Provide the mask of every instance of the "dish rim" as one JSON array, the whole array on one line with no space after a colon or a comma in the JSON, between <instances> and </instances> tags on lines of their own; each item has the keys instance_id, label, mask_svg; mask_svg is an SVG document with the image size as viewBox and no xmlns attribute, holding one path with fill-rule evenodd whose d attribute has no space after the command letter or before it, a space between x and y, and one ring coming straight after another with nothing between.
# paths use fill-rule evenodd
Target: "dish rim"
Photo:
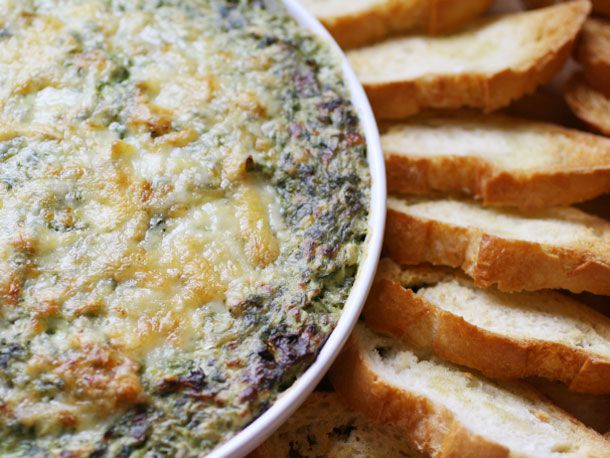
<instances>
[{"instance_id":1,"label":"dish rim","mask_svg":"<svg viewBox=\"0 0 610 458\"><path fill-rule=\"evenodd\" d=\"M381 251L385 224L386 206L386 183L385 168L377 124L368 100L362 87L343 52L329 33L316 18L295 0L282 0L289 13L299 24L312 32L329 45L336 56L341 62L343 74L348 87L353 105L358 114L367 144L367 156L371 177L371 193L368 224L368 231L363 259L338 323L322 347L314 362L263 414L229 440L215 448L207 456L211 458L235 458L244 456L251 452L272 434L304 401L311 393L326 373L344 345L358 319L374 278Z\"/></svg>"}]
</instances>

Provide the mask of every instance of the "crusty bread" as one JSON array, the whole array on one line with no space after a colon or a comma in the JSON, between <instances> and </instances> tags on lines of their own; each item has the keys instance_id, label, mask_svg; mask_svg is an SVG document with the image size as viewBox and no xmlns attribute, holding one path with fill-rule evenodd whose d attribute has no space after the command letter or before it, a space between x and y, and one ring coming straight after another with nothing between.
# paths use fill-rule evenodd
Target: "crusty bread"
<instances>
[{"instance_id":1,"label":"crusty bread","mask_svg":"<svg viewBox=\"0 0 610 458\"><path fill-rule=\"evenodd\" d=\"M567 104L562 94L553 87L543 86L533 93L516 100L500 111L508 115L541 122L552 123L570 128L579 127L580 123Z\"/></svg>"},{"instance_id":2,"label":"crusty bread","mask_svg":"<svg viewBox=\"0 0 610 458\"><path fill-rule=\"evenodd\" d=\"M420 349L433 352L442 359L479 370L487 377L505 379L538 376L566 383L572 391L596 394L610 394L610 319L574 300L553 291L516 293L503 293L494 288L480 289L462 274L437 268L427 267L402 268L388 258L380 263L375 283L364 310L367 325L373 330L391 334Z\"/></svg>"},{"instance_id":3,"label":"crusty bread","mask_svg":"<svg viewBox=\"0 0 610 458\"><path fill-rule=\"evenodd\" d=\"M433 38L418 36L393 39L379 44L349 52L348 57L356 73L364 86L377 117L384 119L397 119L412 115L425 108L452 109L462 107L471 107L491 111L505 106L549 80L563 65L570 54L574 40L590 9L588 0L577 1L533 11L484 18L453 35Z\"/></svg>"},{"instance_id":4,"label":"crusty bread","mask_svg":"<svg viewBox=\"0 0 610 458\"><path fill-rule=\"evenodd\" d=\"M407 446L401 429L391 425L379 425L345 405L335 393L314 392L288 421L256 450L250 456L256 458L320 457L337 458L361 457L398 458L421 457L419 453L413 451Z\"/></svg>"},{"instance_id":5,"label":"crusty bread","mask_svg":"<svg viewBox=\"0 0 610 458\"><path fill-rule=\"evenodd\" d=\"M606 16L610 16L610 0L592 0L592 8L595 13L598 13ZM548 6L560 3L565 2L565 0L522 0L525 5L530 8L536 8Z\"/></svg>"},{"instance_id":6,"label":"crusty bread","mask_svg":"<svg viewBox=\"0 0 610 458\"><path fill-rule=\"evenodd\" d=\"M607 96L610 96L610 22L600 19L594 18L590 18L584 24L576 51L576 58L584 66L584 77L588 84L593 88L603 93Z\"/></svg>"},{"instance_id":7,"label":"crusty bread","mask_svg":"<svg viewBox=\"0 0 610 458\"><path fill-rule=\"evenodd\" d=\"M415 31L430 34L447 33L469 20L479 15L489 7L491 0L358 0L299 0L308 10L318 17L343 49L362 46L402 32Z\"/></svg>"},{"instance_id":8,"label":"crusty bread","mask_svg":"<svg viewBox=\"0 0 610 458\"><path fill-rule=\"evenodd\" d=\"M563 384L542 379L529 379L528 381L539 391L556 405L576 418L587 426L602 434L610 430L610 396L606 395L602 396L587 394L575 393L569 390Z\"/></svg>"},{"instance_id":9,"label":"crusty bread","mask_svg":"<svg viewBox=\"0 0 610 458\"><path fill-rule=\"evenodd\" d=\"M426 195L437 192L450 192L474 196L487 204L529 208L564 205L586 200L610 191L610 139L552 125L496 115L488 116L473 116L422 118L393 126L383 134L381 140L385 157L389 192Z\"/></svg>"},{"instance_id":10,"label":"crusty bread","mask_svg":"<svg viewBox=\"0 0 610 458\"><path fill-rule=\"evenodd\" d=\"M575 74L568 82L564 89L564 97L574 114L591 128L607 136L610 136L610 98L588 85L581 74Z\"/></svg>"},{"instance_id":11,"label":"crusty bread","mask_svg":"<svg viewBox=\"0 0 610 458\"><path fill-rule=\"evenodd\" d=\"M390 197L388 203L385 248L390 257L400 264L411 265L424 262L462 268L479 286L486 287L496 284L501 291L516 291L561 288L576 292L585 290L598 294L610 295L610 223L574 208L560 207L529 212L522 212L485 208L473 202L447 199L429 200L405 200Z\"/></svg>"},{"instance_id":12,"label":"crusty bread","mask_svg":"<svg viewBox=\"0 0 610 458\"><path fill-rule=\"evenodd\" d=\"M610 443L541 397L532 389L521 383L493 382L470 371L415 352L406 344L376 335L362 325L358 325L331 371L331 379L337 391L352 407L361 411L377 422L396 424L403 428L406 437L421 451L434 457L606 457L610 456Z\"/></svg>"}]
</instances>

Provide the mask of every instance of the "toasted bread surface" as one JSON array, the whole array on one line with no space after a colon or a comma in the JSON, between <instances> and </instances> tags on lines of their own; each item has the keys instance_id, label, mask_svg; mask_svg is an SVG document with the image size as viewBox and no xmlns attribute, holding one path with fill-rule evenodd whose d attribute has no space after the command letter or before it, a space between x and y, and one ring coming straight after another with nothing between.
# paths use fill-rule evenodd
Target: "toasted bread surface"
<instances>
[{"instance_id":1,"label":"toasted bread surface","mask_svg":"<svg viewBox=\"0 0 610 458\"><path fill-rule=\"evenodd\" d=\"M412 265L424 262L460 268L470 276L479 287L495 285L502 291L517 291L562 288L575 292L587 291L610 296L610 223L571 207L559 207L527 212L485 208L473 202L453 199L415 200L400 199L391 197L388 202L385 248L388 255L402 265Z\"/></svg>"},{"instance_id":2,"label":"toasted bread surface","mask_svg":"<svg viewBox=\"0 0 610 458\"><path fill-rule=\"evenodd\" d=\"M471 107L491 111L507 105L513 100L532 91L541 84L547 82L563 65L571 51L574 40L590 9L588 0L579 0L542 9L481 19L455 34L441 37L414 36L394 39L375 45L349 52L347 56L366 90L376 115L383 119L397 119L414 114L425 108L453 109L461 107Z\"/></svg>"},{"instance_id":3,"label":"toasted bread surface","mask_svg":"<svg viewBox=\"0 0 610 458\"><path fill-rule=\"evenodd\" d=\"M473 196L486 204L530 208L569 204L589 199L610 191L610 139L548 124L495 115L487 116L473 116L421 118L392 126L381 138L385 157L389 192L416 194L432 194L438 192L458 193Z\"/></svg>"},{"instance_id":4,"label":"toasted bread surface","mask_svg":"<svg viewBox=\"0 0 610 458\"><path fill-rule=\"evenodd\" d=\"M564 382L574 391L597 394L610 394L610 319L574 300L553 291L517 293L503 293L494 288L480 289L462 274L436 268L418 267L402 268L389 259L383 259L380 265L374 285L364 310L365 319L371 329L391 334L421 349L434 352L439 358L479 370L488 377L503 379L537 376Z\"/></svg>"},{"instance_id":5,"label":"toasted bread surface","mask_svg":"<svg viewBox=\"0 0 610 458\"><path fill-rule=\"evenodd\" d=\"M610 96L610 21L594 18L590 18L585 23L581 32L578 46L576 50L576 58L584 66L584 78L591 87L601 92L606 96Z\"/></svg>"},{"instance_id":6,"label":"toasted bread surface","mask_svg":"<svg viewBox=\"0 0 610 458\"><path fill-rule=\"evenodd\" d=\"M479 15L489 7L491 0L467 0L458 2L450 0L299 0L305 7L320 19L342 48L346 49L366 45L403 32L419 32L427 34L436 34L448 32Z\"/></svg>"},{"instance_id":7,"label":"toasted bread surface","mask_svg":"<svg viewBox=\"0 0 610 458\"><path fill-rule=\"evenodd\" d=\"M495 383L470 371L416 352L403 343L376 335L362 325L358 325L342 354L331 370L331 379L338 393L352 406L379 422L396 424L403 428L406 437L421 451L434 457L506 457L510 456L531 457L604 457L610 455L610 443L541 397L531 388L519 383Z\"/></svg>"},{"instance_id":8,"label":"toasted bread surface","mask_svg":"<svg viewBox=\"0 0 610 458\"><path fill-rule=\"evenodd\" d=\"M411 450L406 444L403 433L400 428L390 425L381 425L375 423L360 413L346 406L335 393L314 392L288 421L256 450L250 456L256 458L319 457L340 458L359 457L418 458L420 454Z\"/></svg>"},{"instance_id":9,"label":"toasted bread surface","mask_svg":"<svg viewBox=\"0 0 610 458\"><path fill-rule=\"evenodd\" d=\"M566 101L576 116L594 130L610 137L610 97L606 96L602 93L589 86L581 74L575 74L567 83L564 90L564 96Z\"/></svg>"}]
</instances>

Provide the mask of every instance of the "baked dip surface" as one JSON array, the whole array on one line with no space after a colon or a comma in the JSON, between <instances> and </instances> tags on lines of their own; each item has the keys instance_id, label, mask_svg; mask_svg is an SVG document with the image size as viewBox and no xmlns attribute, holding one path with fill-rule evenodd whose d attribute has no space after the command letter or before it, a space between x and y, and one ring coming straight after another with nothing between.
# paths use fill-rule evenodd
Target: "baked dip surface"
<instances>
[{"instance_id":1,"label":"baked dip surface","mask_svg":"<svg viewBox=\"0 0 610 458\"><path fill-rule=\"evenodd\" d=\"M262 413L311 362L336 323L355 276L366 239L370 181L364 139L335 55L321 42L300 28L275 0L0 0L0 456L198 456L235 434Z\"/></svg>"}]
</instances>

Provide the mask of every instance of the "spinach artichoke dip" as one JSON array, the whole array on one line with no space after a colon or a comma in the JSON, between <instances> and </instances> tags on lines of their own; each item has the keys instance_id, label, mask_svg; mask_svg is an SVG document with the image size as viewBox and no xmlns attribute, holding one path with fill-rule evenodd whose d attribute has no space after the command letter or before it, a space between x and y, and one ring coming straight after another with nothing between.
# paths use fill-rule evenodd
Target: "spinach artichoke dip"
<instances>
[{"instance_id":1,"label":"spinach artichoke dip","mask_svg":"<svg viewBox=\"0 0 610 458\"><path fill-rule=\"evenodd\" d=\"M324 43L299 27L276 0L0 0L0 455L4 457L199 457L250 424L305 370L335 326L355 278L366 242L370 182L365 141L336 56Z\"/></svg>"}]
</instances>

